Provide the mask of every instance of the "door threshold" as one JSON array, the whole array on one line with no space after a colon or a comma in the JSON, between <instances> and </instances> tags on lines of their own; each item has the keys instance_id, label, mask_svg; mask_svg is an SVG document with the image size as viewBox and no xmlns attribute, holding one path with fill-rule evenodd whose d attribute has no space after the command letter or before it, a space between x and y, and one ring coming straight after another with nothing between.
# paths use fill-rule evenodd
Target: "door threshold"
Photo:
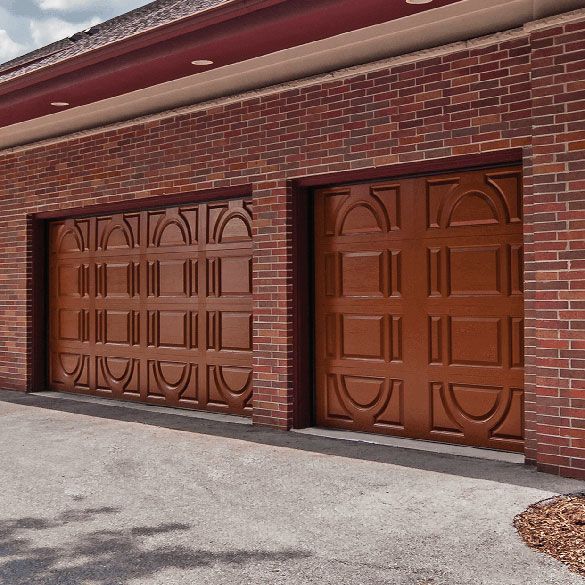
<instances>
[{"instance_id":1,"label":"door threshold","mask_svg":"<svg viewBox=\"0 0 585 585\"><path fill-rule=\"evenodd\" d=\"M315 427L301 429L295 429L291 432L307 435L380 445L434 453L452 455L517 464L525 464L524 454L460 445L442 443L430 441L352 431L348 431Z\"/></svg>"},{"instance_id":2,"label":"door threshold","mask_svg":"<svg viewBox=\"0 0 585 585\"><path fill-rule=\"evenodd\" d=\"M245 425L252 425L252 419L233 415L197 410L193 410L153 405L121 400L116 400L92 396L54 391L42 391L40 392L31 392L29 395L72 401L102 405L113 407L124 408L162 414L167 414L211 421Z\"/></svg>"}]
</instances>

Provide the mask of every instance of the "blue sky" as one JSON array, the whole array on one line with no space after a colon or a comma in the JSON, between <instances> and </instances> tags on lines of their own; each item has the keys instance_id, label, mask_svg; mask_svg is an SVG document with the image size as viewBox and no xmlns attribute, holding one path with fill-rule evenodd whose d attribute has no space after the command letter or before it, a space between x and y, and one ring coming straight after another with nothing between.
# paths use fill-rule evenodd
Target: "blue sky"
<instances>
[{"instance_id":1,"label":"blue sky","mask_svg":"<svg viewBox=\"0 0 585 585\"><path fill-rule=\"evenodd\" d=\"M103 21L149 3L149 0L0 0L0 64L32 50L68 36Z\"/></svg>"}]
</instances>

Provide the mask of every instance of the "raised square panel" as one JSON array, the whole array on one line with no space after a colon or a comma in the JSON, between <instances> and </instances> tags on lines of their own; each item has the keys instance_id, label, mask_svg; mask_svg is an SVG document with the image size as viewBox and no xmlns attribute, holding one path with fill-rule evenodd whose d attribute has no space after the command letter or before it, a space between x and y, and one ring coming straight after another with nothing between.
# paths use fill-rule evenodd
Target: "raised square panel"
<instances>
[{"instance_id":1,"label":"raised square panel","mask_svg":"<svg viewBox=\"0 0 585 585\"><path fill-rule=\"evenodd\" d=\"M60 264L57 268L57 284L59 297L78 297L82 296L82 268L80 265L68 264Z\"/></svg>"},{"instance_id":2,"label":"raised square panel","mask_svg":"<svg viewBox=\"0 0 585 585\"><path fill-rule=\"evenodd\" d=\"M229 350L250 351L252 348L252 315L248 312L229 312L225 311L220 313L220 350Z\"/></svg>"},{"instance_id":3,"label":"raised square panel","mask_svg":"<svg viewBox=\"0 0 585 585\"><path fill-rule=\"evenodd\" d=\"M58 339L64 341L83 341L83 329L84 311L78 310L62 309L58 311Z\"/></svg>"},{"instance_id":4,"label":"raised square panel","mask_svg":"<svg viewBox=\"0 0 585 585\"><path fill-rule=\"evenodd\" d=\"M449 248L449 286L451 295L473 296L478 295L492 295L501 293L500 262L500 247L479 246L473 247Z\"/></svg>"},{"instance_id":5,"label":"raised square panel","mask_svg":"<svg viewBox=\"0 0 585 585\"><path fill-rule=\"evenodd\" d=\"M249 257L227 257L218 259L220 268L219 274L220 278L219 284L220 296L239 296L252 294L252 259Z\"/></svg>"},{"instance_id":6,"label":"raised square panel","mask_svg":"<svg viewBox=\"0 0 585 585\"><path fill-rule=\"evenodd\" d=\"M98 264L96 267L97 287L100 295L109 298L129 298L134 296L135 283L138 281L138 274L139 266L136 266L132 263L125 262L123 263L116 263Z\"/></svg>"},{"instance_id":7,"label":"raised square panel","mask_svg":"<svg viewBox=\"0 0 585 585\"><path fill-rule=\"evenodd\" d=\"M157 334L157 347L180 348L187 348L189 336L189 317L187 312L181 311L158 311L156 324Z\"/></svg>"},{"instance_id":8,"label":"raised square panel","mask_svg":"<svg viewBox=\"0 0 585 585\"><path fill-rule=\"evenodd\" d=\"M103 317L104 329L103 342L107 344L118 344L131 345L133 336L132 328L133 322L133 313L130 311L119 311L109 310L100 312Z\"/></svg>"},{"instance_id":9,"label":"raised square panel","mask_svg":"<svg viewBox=\"0 0 585 585\"><path fill-rule=\"evenodd\" d=\"M149 263L148 269L149 291L149 296L155 296L164 298L189 297L195 284L193 274L196 270L196 265L186 260L183 259L179 260L161 260Z\"/></svg>"},{"instance_id":10,"label":"raised square panel","mask_svg":"<svg viewBox=\"0 0 585 585\"><path fill-rule=\"evenodd\" d=\"M456 365L489 366L502 366L501 348L502 344L501 333L500 318L453 317L449 321L450 363Z\"/></svg>"},{"instance_id":11,"label":"raised square panel","mask_svg":"<svg viewBox=\"0 0 585 585\"><path fill-rule=\"evenodd\" d=\"M342 288L343 296L350 297L378 298L384 296L383 283L383 258L384 254L381 252L358 252L342 254Z\"/></svg>"},{"instance_id":12,"label":"raised square panel","mask_svg":"<svg viewBox=\"0 0 585 585\"><path fill-rule=\"evenodd\" d=\"M342 322L342 357L346 358L369 359L384 360L384 317L376 315L372 316L368 315L343 315Z\"/></svg>"}]
</instances>

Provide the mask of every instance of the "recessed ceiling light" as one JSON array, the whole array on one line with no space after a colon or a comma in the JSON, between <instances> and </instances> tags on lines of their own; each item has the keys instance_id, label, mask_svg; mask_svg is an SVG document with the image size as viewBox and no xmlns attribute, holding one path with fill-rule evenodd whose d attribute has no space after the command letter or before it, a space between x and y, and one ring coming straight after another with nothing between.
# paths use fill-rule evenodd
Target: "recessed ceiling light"
<instances>
[{"instance_id":1,"label":"recessed ceiling light","mask_svg":"<svg viewBox=\"0 0 585 585\"><path fill-rule=\"evenodd\" d=\"M206 66L213 65L215 61L202 59L200 60L195 60L191 62L192 65L199 66Z\"/></svg>"},{"instance_id":2,"label":"recessed ceiling light","mask_svg":"<svg viewBox=\"0 0 585 585\"><path fill-rule=\"evenodd\" d=\"M406 0L406 3L411 4L425 4L430 3L434 0Z\"/></svg>"},{"instance_id":3,"label":"recessed ceiling light","mask_svg":"<svg viewBox=\"0 0 585 585\"><path fill-rule=\"evenodd\" d=\"M51 106L58 107L66 107L70 105L68 102L51 102Z\"/></svg>"}]
</instances>

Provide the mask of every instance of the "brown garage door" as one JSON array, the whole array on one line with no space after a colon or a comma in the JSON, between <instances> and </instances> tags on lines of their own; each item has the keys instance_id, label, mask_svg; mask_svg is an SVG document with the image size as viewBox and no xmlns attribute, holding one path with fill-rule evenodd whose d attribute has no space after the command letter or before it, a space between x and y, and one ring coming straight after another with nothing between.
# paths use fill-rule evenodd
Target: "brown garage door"
<instances>
[{"instance_id":1,"label":"brown garage door","mask_svg":"<svg viewBox=\"0 0 585 585\"><path fill-rule=\"evenodd\" d=\"M519 168L501 168L376 183L343 186L317 191L315 216L316 250L316 394L318 423L326 426L521 451L523 436L523 299L521 173Z\"/></svg>"},{"instance_id":2,"label":"brown garage door","mask_svg":"<svg viewBox=\"0 0 585 585\"><path fill-rule=\"evenodd\" d=\"M167 405L245 414L251 410L252 376L251 203L243 199L56 222L50 225L50 385L52 389Z\"/></svg>"}]
</instances>

